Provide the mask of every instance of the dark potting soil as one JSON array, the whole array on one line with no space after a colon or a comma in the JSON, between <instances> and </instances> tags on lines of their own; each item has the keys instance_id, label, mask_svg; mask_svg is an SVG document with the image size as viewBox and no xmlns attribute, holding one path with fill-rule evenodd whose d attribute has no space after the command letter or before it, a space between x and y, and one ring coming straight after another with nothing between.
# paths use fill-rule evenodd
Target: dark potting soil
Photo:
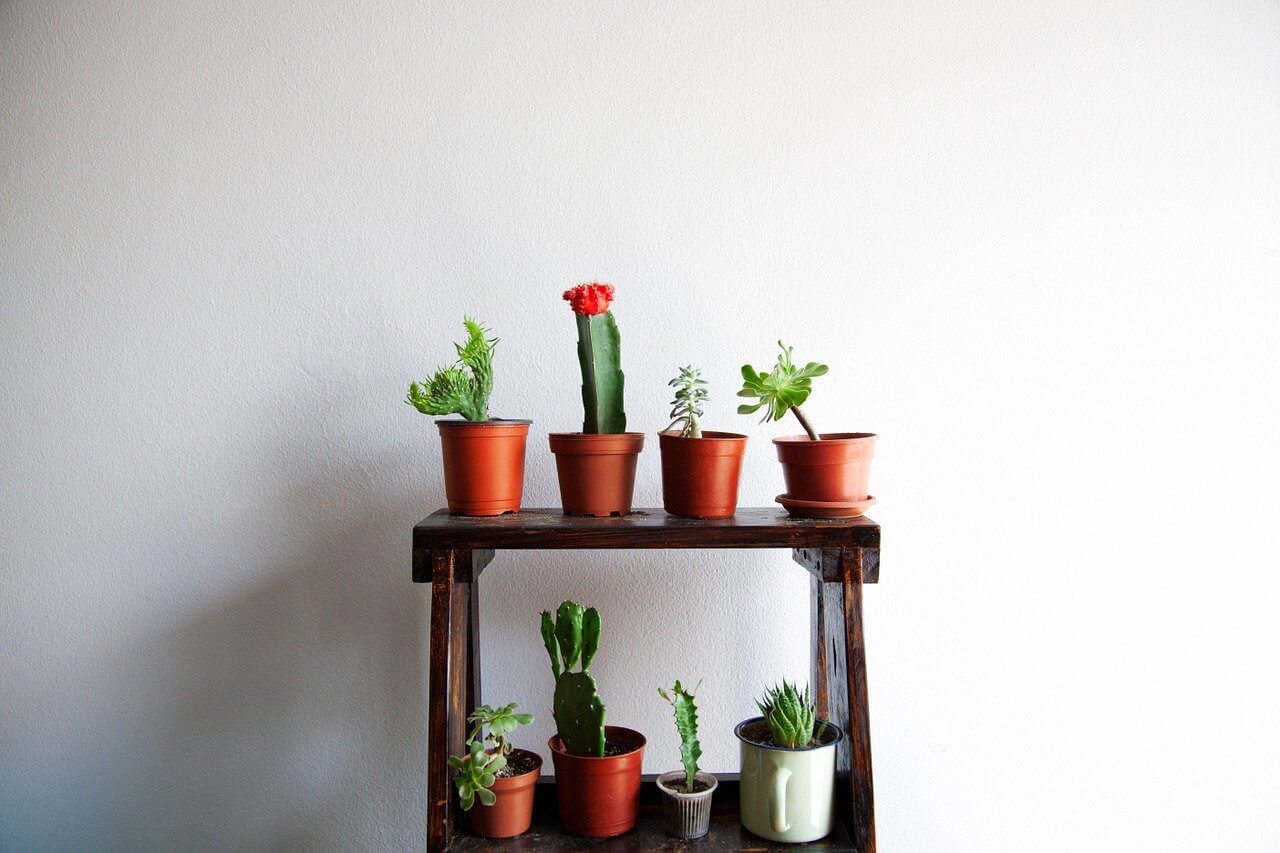
<instances>
[{"instance_id":1,"label":"dark potting soil","mask_svg":"<svg viewBox=\"0 0 1280 853\"><path fill-rule=\"evenodd\" d=\"M680 793L699 793L707 790L711 787L710 784L700 779L695 779L693 788L691 791L687 788L685 779L680 779L662 783L667 787Z\"/></svg>"},{"instance_id":2,"label":"dark potting soil","mask_svg":"<svg viewBox=\"0 0 1280 853\"><path fill-rule=\"evenodd\" d=\"M761 720L744 727L741 732L742 736L749 742L763 746L787 749L792 749L776 742L768 725ZM822 729L820 736L804 746L793 749L801 750L829 744L836 739L836 733L830 726L824 727L819 723L815 726L815 730Z\"/></svg>"},{"instance_id":3,"label":"dark potting soil","mask_svg":"<svg viewBox=\"0 0 1280 853\"><path fill-rule=\"evenodd\" d=\"M611 757L626 754L632 752L637 748L637 744L629 740L618 741L609 739L611 740L606 740L605 749L605 757Z\"/></svg>"},{"instance_id":4,"label":"dark potting soil","mask_svg":"<svg viewBox=\"0 0 1280 853\"><path fill-rule=\"evenodd\" d=\"M531 771L538 767L538 761L531 756L522 753L512 752L508 757L508 763L495 775L499 778L505 778L522 775Z\"/></svg>"}]
</instances>

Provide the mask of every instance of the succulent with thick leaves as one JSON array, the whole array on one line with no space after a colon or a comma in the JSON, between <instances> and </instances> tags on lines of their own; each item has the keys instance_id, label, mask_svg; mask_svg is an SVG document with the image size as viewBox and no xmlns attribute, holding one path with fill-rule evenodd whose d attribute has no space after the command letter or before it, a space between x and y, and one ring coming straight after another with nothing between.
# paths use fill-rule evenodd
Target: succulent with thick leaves
<instances>
[{"instance_id":1,"label":"succulent with thick leaves","mask_svg":"<svg viewBox=\"0 0 1280 853\"><path fill-rule=\"evenodd\" d=\"M815 733L816 709L811 699L808 685L801 693L797 686L784 680L781 686L767 689L761 699L756 702L777 745L792 748L806 747L825 731L825 722Z\"/></svg>"},{"instance_id":2,"label":"succulent with thick leaves","mask_svg":"<svg viewBox=\"0 0 1280 853\"><path fill-rule=\"evenodd\" d=\"M680 375L670 381L669 385L677 389L672 405L671 417L674 419L666 430L681 426L681 437L701 438L702 434L699 419L703 414L702 403L708 399L707 384L701 377L700 370L690 365L680 368Z\"/></svg>"},{"instance_id":3,"label":"succulent with thick leaves","mask_svg":"<svg viewBox=\"0 0 1280 853\"><path fill-rule=\"evenodd\" d=\"M553 712L559 737L570 754L585 756L603 757L605 750L605 707L598 694L594 680L588 670L599 647L601 623L598 611L566 600L559 607L554 618L545 610L541 615L541 635L550 658L556 684L553 701ZM570 671L580 661L581 671Z\"/></svg>"},{"instance_id":4,"label":"succulent with thick leaves","mask_svg":"<svg viewBox=\"0 0 1280 853\"><path fill-rule=\"evenodd\" d=\"M423 383L411 382L406 401L424 414L433 415L459 414L469 421L483 421L488 419L488 401L493 388L492 354L498 339L486 337L490 331L475 320L464 318L469 340L464 344L454 344L458 359L454 364L439 369Z\"/></svg>"},{"instance_id":5,"label":"succulent with thick leaves","mask_svg":"<svg viewBox=\"0 0 1280 853\"><path fill-rule=\"evenodd\" d=\"M702 754L697 735L697 711L695 703L695 695L682 687L681 683L678 679L670 693L662 688L658 689L659 695L673 706L676 725L681 741L681 757L685 772L687 792L693 793L695 776L699 769L698 760Z\"/></svg>"},{"instance_id":6,"label":"succulent with thick leaves","mask_svg":"<svg viewBox=\"0 0 1280 853\"><path fill-rule=\"evenodd\" d=\"M496 802L496 795L490 790L496 779L496 773L505 767L507 763L506 757L498 753L487 753L482 742L473 740L469 744L469 753L466 757L448 756L448 763L458 772L453 781L458 790L460 805L464 811L469 811L477 799L484 805L491 806Z\"/></svg>"},{"instance_id":7,"label":"succulent with thick leaves","mask_svg":"<svg viewBox=\"0 0 1280 853\"><path fill-rule=\"evenodd\" d=\"M772 371L768 373L758 372L750 365L743 365L742 372L744 383L737 396L757 399L754 404L743 404L738 407L738 414L750 414L764 408L761 424L772 420L781 420L789 410L794 414L812 440L819 440L820 436L814 429L800 408L811 393L811 380L828 372L828 366L811 361L803 367L797 367L792 360L792 348L779 341L781 352Z\"/></svg>"},{"instance_id":8,"label":"succulent with thick leaves","mask_svg":"<svg viewBox=\"0 0 1280 853\"><path fill-rule=\"evenodd\" d=\"M482 740L492 742L494 751L504 756L509 755L512 747L505 736L521 725L528 725L534 722L534 715L516 712L517 703L511 703L505 706L495 708L485 705L476 708L467 719L474 725L468 740L475 742L484 729L488 730Z\"/></svg>"}]
</instances>

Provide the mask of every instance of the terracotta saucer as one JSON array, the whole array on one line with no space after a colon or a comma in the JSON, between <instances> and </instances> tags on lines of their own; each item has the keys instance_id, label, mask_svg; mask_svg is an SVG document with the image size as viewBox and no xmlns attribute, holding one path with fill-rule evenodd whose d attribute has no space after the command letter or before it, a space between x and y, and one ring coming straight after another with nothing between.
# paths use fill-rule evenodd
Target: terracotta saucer
<instances>
[{"instance_id":1,"label":"terracotta saucer","mask_svg":"<svg viewBox=\"0 0 1280 853\"><path fill-rule=\"evenodd\" d=\"M849 518L863 515L868 508L877 502L872 495L861 501L847 502L827 502L792 499L786 495L778 495L775 500L784 506L792 516L807 518Z\"/></svg>"}]
</instances>

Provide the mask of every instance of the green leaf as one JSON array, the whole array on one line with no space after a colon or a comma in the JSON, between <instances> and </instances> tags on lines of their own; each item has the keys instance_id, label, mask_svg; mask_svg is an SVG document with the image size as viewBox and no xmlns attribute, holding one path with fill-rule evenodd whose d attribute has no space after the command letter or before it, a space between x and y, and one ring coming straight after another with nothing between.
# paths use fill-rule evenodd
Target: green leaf
<instances>
[{"instance_id":1,"label":"green leaf","mask_svg":"<svg viewBox=\"0 0 1280 853\"><path fill-rule=\"evenodd\" d=\"M493 806L497 799L494 793L486 788L480 788L476 793L483 805L488 806Z\"/></svg>"}]
</instances>

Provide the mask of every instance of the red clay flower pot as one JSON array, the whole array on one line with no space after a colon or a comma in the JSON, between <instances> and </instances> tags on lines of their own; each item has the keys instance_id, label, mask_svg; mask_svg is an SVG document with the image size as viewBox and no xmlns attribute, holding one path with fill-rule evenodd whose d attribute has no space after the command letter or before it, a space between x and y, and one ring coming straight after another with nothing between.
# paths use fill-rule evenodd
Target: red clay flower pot
<instances>
[{"instance_id":1,"label":"red clay flower pot","mask_svg":"<svg viewBox=\"0 0 1280 853\"><path fill-rule=\"evenodd\" d=\"M536 753L514 748L510 754L513 758L518 754L537 760L537 767L521 775L496 779L490 789L498 798L492 806L486 806L477 800L469 813L472 833L489 838L507 838L522 834L531 827L535 788L543 761Z\"/></svg>"},{"instance_id":2,"label":"red clay flower pot","mask_svg":"<svg viewBox=\"0 0 1280 853\"><path fill-rule=\"evenodd\" d=\"M555 772L557 800L562 825L569 833L591 837L612 837L626 832L634 827L638 815L642 760L646 739L641 733L627 728L606 725L606 743L632 747L627 753L602 758L571 755L566 752L558 735L549 740Z\"/></svg>"},{"instance_id":3,"label":"red clay flower pot","mask_svg":"<svg viewBox=\"0 0 1280 853\"><path fill-rule=\"evenodd\" d=\"M775 438L774 443L782 466L788 497L799 500L833 503L851 503L867 500L870 465L877 436L869 433L821 433L822 440L814 441L803 435Z\"/></svg>"},{"instance_id":4,"label":"red clay flower pot","mask_svg":"<svg viewBox=\"0 0 1280 853\"><path fill-rule=\"evenodd\" d=\"M710 431L704 432L700 438L682 437L678 431L659 432L664 508L669 514L698 518L722 518L732 516L736 510L741 464L747 440L747 435Z\"/></svg>"},{"instance_id":5,"label":"red clay flower pot","mask_svg":"<svg viewBox=\"0 0 1280 853\"><path fill-rule=\"evenodd\" d=\"M625 515L631 512L638 453L643 447L644 435L639 433L601 434L573 433L554 433L549 435L550 447L555 455L563 508L567 514L578 516L598 516Z\"/></svg>"},{"instance_id":6,"label":"red clay flower pot","mask_svg":"<svg viewBox=\"0 0 1280 853\"><path fill-rule=\"evenodd\" d=\"M445 492L449 511L454 514L472 516L495 516L520 510L522 497L525 449L530 420L495 420L480 422L456 420L438 420L443 455Z\"/></svg>"}]
</instances>

